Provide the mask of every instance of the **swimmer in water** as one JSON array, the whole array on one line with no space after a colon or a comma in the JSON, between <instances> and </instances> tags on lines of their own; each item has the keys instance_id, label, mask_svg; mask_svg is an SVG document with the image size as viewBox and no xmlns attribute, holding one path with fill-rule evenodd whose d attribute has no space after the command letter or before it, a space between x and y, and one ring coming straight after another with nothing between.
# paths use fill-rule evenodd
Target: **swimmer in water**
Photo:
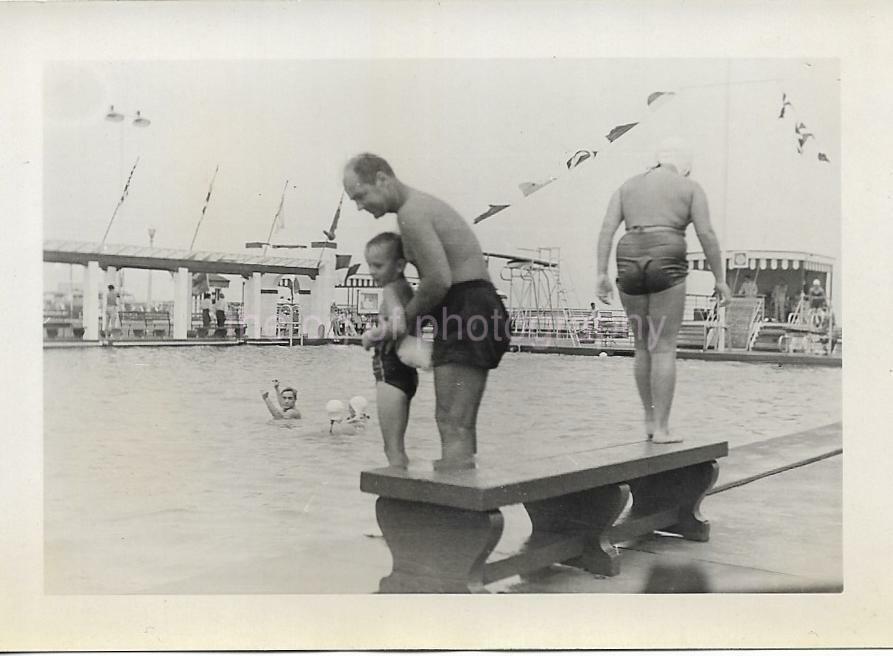
<instances>
[{"instance_id":1,"label":"swimmer in water","mask_svg":"<svg viewBox=\"0 0 893 656\"><path fill-rule=\"evenodd\" d=\"M349 421L345 421L345 407L342 401L338 400L330 400L326 405L326 410L330 424L329 435L352 435L356 434L358 428L356 424Z\"/></svg>"},{"instance_id":2,"label":"swimmer in water","mask_svg":"<svg viewBox=\"0 0 893 656\"><path fill-rule=\"evenodd\" d=\"M268 391L263 391L261 395L274 419L301 419L301 412L295 407L297 394L295 389L291 387L280 388L278 380L274 379L272 382L278 399L278 406L275 400L271 399Z\"/></svg>"},{"instance_id":3,"label":"swimmer in water","mask_svg":"<svg viewBox=\"0 0 893 656\"><path fill-rule=\"evenodd\" d=\"M365 397L357 395L351 398L348 403L349 414L347 419L347 423L354 425L357 429L362 430L366 428L366 422L371 418L365 411L368 403Z\"/></svg>"}]
</instances>

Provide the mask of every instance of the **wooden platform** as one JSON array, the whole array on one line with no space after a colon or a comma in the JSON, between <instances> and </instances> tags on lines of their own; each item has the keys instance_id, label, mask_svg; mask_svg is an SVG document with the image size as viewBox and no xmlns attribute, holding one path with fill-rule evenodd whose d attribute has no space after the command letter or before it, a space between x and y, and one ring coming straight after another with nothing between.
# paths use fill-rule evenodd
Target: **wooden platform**
<instances>
[{"instance_id":1,"label":"wooden platform","mask_svg":"<svg viewBox=\"0 0 893 656\"><path fill-rule=\"evenodd\" d=\"M442 472L385 468L361 472L361 490L377 495L376 516L393 558L393 571L380 581L380 592L486 592L485 584L559 563L572 564L595 574L613 576L620 572L620 555L614 544L659 530L672 531L688 539L702 541L709 539L709 524L699 516L699 504L718 476L716 460L728 454L727 442L701 442L661 445L642 440L545 458L509 462L480 460L474 470ZM532 521L533 532L520 552L498 561L487 561L503 531L501 507L522 503ZM630 496L633 504L624 515Z\"/></svg>"}]
</instances>

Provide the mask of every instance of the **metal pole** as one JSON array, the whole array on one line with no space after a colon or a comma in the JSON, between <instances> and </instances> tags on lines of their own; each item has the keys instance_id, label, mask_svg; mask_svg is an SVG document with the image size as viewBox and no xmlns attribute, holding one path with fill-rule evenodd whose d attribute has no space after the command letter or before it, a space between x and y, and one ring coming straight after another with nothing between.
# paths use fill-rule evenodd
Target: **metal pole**
<instances>
[{"instance_id":1,"label":"metal pole","mask_svg":"<svg viewBox=\"0 0 893 656\"><path fill-rule=\"evenodd\" d=\"M190 245L189 250L192 251L195 243L200 226L204 218L210 199L215 179L219 169L219 163L216 167L210 183L200 218L198 222Z\"/></svg>"},{"instance_id":2,"label":"metal pole","mask_svg":"<svg viewBox=\"0 0 893 656\"><path fill-rule=\"evenodd\" d=\"M276 225L279 221L284 208L284 200L288 184L288 180L286 180L280 199L280 202L277 211L274 216L263 251L263 255L265 256L274 232Z\"/></svg>"},{"instance_id":3,"label":"metal pole","mask_svg":"<svg viewBox=\"0 0 893 656\"><path fill-rule=\"evenodd\" d=\"M728 197L729 157L730 123L730 106L731 66L730 60L726 59L725 97L724 110L725 135L723 167L723 197L722 238L720 242L720 265L723 269L722 273L724 280L727 273L727 268L723 248L728 236ZM726 316L725 307L719 307L717 313L717 328L719 332L717 338L717 352L724 352L726 347L725 342L725 322Z\"/></svg>"},{"instance_id":4,"label":"metal pole","mask_svg":"<svg viewBox=\"0 0 893 656\"><path fill-rule=\"evenodd\" d=\"M152 300L152 278L153 270L149 268L148 273L147 296L147 309L151 310ZM154 238L156 231L155 229L150 227L148 230L148 232L150 243L150 248L154 248Z\"/></svg>"}]
</instances>

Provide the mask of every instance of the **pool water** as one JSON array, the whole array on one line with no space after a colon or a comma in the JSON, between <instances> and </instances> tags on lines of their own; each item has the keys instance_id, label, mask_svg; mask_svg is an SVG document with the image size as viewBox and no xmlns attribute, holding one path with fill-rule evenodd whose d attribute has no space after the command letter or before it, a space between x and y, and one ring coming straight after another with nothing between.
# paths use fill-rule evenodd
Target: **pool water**
<instances>
[{"instance_id":1,"label":"pool water","mask_svg":"<svg viewBox=\"0 0 893 656\"><path fill-rule=\"evenodd\" d=\"M233 347L55 349L44 352L45 582L47 593L122 593L189 589L188 582L202 572L223 572L239 563L258 562L349 541L375 530L374 498L359 491L359 471L386 465L375 415L375 395L369 354L354 346L292 347ZM491 458L534 457L583 449L642 432L641 413L632 375L632 357L604 358L510 353L490 376L478 423L478 452ZM670 428L686 438L727 439L731 447L827 424L841 419L841 369L682 360L678 362L678 382ZM439 458L432 375L423 371L407 434L407 450L412 461ZM356 394L368 398L372 417L365 431L352 436L329 435L325 404L330 399L346 401ZM259 394L275 378L298 389L299 421L272 421Z\"/></svg>"}]
</instances>

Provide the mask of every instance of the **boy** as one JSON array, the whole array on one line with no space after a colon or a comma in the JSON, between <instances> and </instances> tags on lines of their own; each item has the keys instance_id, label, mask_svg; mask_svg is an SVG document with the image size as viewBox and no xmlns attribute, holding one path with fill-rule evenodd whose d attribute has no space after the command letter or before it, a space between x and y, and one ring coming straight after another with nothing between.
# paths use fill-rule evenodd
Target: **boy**
<instances>
[{"instance_id":1,"label":"boy","mask_svg":"<svg viewBox=\"0 0 893 656\"><path fill-rule=\"evenodd\" d=\"M366 244L365 257L373 279L383 288L379 313L379 325L364 332L362 336L363 347L367 350L374 347L373 362L379 423L382 431L385 454L391 466L407 468L408 458L405 452L404 438L409 416L409 407L418 385L418 375L416 370L400 361L394 341L394 324L405 326L404 306L412 299L413 292L403 273L406 262L403 251L401 238L397 233L385 232L376 236Z\"/></svg>"},{"instance_id":2,"label":"boy","mask_svg":"<svg viewBox=\"0 0 893 656\"><path fill-rule=\"evenodd\" d=\"M274 379L273 384L277 395L279 406L269 397L269 391L263 391L262 396L272 416L276 419L301 419L301 412L295 407L297 393L295 389L291 387L279 388L279 381Z\"/></svg>"}]
</instances>

